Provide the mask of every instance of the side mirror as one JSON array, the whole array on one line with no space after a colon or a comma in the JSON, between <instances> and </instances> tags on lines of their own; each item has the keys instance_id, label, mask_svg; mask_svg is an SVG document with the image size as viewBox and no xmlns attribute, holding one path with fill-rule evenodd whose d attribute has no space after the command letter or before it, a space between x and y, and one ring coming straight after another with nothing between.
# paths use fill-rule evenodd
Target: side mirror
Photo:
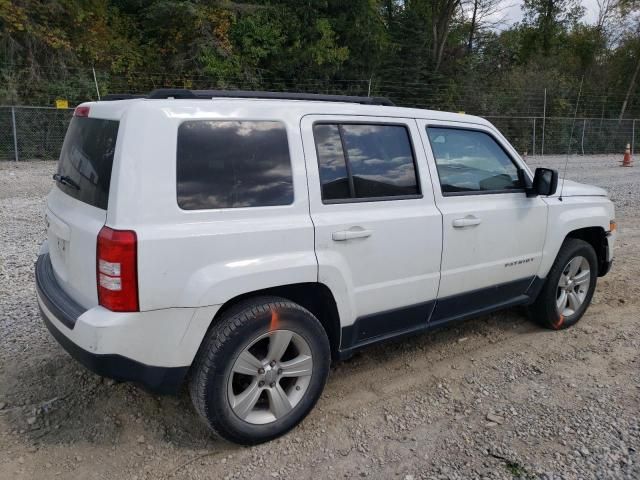
<instances>
[{"instance_id":1,"label":"side mirror","mask_svg":"<svg viewBox=\"0 0 640 480\"><path fill-rule=\"evenodd\" d=\"M556 193L558 181L558 171L553 169L545 168L537 168L535 171L532 190L538 195L550 196Z\"/></svg>"}]
</instances>

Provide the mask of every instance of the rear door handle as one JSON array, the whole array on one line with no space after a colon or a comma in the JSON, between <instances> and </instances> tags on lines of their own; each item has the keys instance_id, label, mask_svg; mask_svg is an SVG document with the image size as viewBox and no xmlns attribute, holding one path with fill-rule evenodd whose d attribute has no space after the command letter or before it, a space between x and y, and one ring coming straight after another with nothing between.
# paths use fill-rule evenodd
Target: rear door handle
<instances>
[{"instance_id":1,"label":"rear door handle","mask_svg":"<svg viewBox=\"0 0 640 480\"><path fill-rule=\"evenodd\" d=\"M479 225L481 223L481 219L472 215L467 215L466 217L458 219L453 220L452 224L454 228L463 228L475 226Z\"/></svg>"},{"instance_id":2,"label":"rear door handle","mask_svg":"<svg viewBox=\"0 0 640 480\"><path fill-rule=\"evenodd\" d=\"M353 239L364 238L371 236L373 232L371 230L361 229L351 229L347 230L339 231L332 233L332 239L335 241L344 241Z\"/></svg>"}]
</instances>

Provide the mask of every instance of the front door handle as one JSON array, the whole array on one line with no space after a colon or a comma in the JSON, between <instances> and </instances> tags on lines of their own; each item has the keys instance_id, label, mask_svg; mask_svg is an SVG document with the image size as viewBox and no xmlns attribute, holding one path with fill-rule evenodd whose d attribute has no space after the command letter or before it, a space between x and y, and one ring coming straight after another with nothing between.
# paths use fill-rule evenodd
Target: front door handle
<instances>
[{"instance_id":1,"label":"front door handle","mask_svg":"<svg viewBox=\"0 0 640 480\"><path fill-rule=\"evenodd\" d=\"M366 238L372 235L373 231L360 228L356 229L352 229L334 232L332 234L332 239L335 241L344 241L354 239L362 238Z\"/></svg>"},{"instance_id":2,"label":"front door handle","mask_svg":"<svg viewBox=\"0 0 640 480\"><path fill-rule=\"evenodd\" d=\"M472 215L467 215L466 217L453 220L452 224L454 228L463 228L475 226L479 225L481 223L481 219Z\"/></svg>"}]
</instances>

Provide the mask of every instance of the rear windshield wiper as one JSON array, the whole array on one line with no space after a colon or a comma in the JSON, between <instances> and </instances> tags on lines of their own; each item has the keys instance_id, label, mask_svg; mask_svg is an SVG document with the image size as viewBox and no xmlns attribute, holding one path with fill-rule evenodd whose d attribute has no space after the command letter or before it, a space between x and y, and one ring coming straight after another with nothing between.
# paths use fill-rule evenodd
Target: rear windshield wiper
<instances>
[{"instance_id":1,"label":"rear windshield wiper","mask_svg":"<svg viewBox=\"0 0 640 480\"><path fill-rule=\"evenodd\" d=\"M53 175L53 179L62 184L73 188L80 191L80 187L71 177L57 173Z\"/></svg>"}]
</instances>

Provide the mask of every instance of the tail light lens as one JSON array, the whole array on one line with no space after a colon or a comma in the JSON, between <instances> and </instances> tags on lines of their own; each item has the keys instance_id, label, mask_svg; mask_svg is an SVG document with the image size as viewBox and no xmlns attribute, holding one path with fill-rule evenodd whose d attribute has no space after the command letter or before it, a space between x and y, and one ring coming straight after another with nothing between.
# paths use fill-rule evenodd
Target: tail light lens
<instances>
[{"instance_id":1,"label":"tail light lens","mask_svg":"<svg viewBox=\"0 0 640 480\"><path fill-rule=\"evenodd\" d=\"M99 305L113 311L124 312L139 311L137 271L137 237L135 231L125 230L115 230L105 226L98 232L96 264Z\"/></svg>"}]
</instances>

